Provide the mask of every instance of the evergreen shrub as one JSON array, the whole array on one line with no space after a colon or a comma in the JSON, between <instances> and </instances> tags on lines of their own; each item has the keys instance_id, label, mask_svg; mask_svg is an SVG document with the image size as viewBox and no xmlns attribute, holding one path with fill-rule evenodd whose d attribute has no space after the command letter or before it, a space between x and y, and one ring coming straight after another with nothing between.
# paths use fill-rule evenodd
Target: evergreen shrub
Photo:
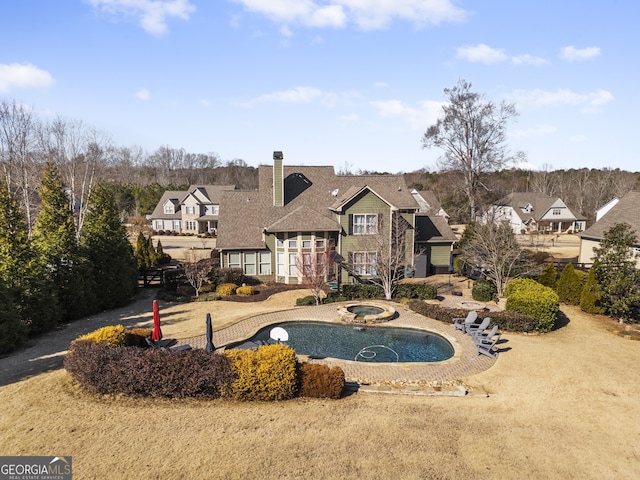
<instances>
[{"instance_id":1,"label":"evergreen shrub","mask_svg":"<svg viewBox=\"0 0 640 480\"><path fill-rule=\"evenodd\" d=\"M437 297L437 287L429 284L398 284L396 288L395 295L396 297L412 299L423 299L421 300L434 299Z\"/></svg>"},{"instance_id":2,"label":"evergreen shrub","mask_svg":"<svg viewBox=\"0 0 640 480\"><path fill-rule=\"evenodd\" d=\"M336 366L329 368L327 365L321 364L302 363L298 365L298 397L305 397L339 399L345 386L345 379L344 372L340 367Z\"/></svg>"},{"instance_id":3,"label":"evergreen shrub","mask_svg":"<svg viewBox=\"0 0 640 480\"><path fill-rule=\"evenodd\" d=\"M560 302L572 305L579 305L581 293L587 277L587 273L579 270L575 270L572 264L568 263L563 269L559 279L557 283L556 290L558 294Z\"/></svg>"},{"instance_id":4,"label":"evergreen shrub","mask_svg":"<svg viewBox=\"0 0 640 480\"><path fill-rule=\"evenodd\" d=\"M237 285L232 283L227 283L219 285L216 289L216 294L217 294L223 297L234 295L236 293Z\"/></svg>"},{"instance_id":5,"label":"evergreen shrub","mask_svg":"<svg viewBox=\"0 0 640 480\"><path fill-rule=\"evenodd\" d=\"M495 283L491 281L487 280L476 280L473 285L472 290L472 297L474 300L486 302L492 301L497 298L497 289Z\"/></svg>"},{"instance_id":6,"label":"evergreen shrub","mask_svg":"<svg viewBox=\"0 0 640 480\"><path fill-rule=\"evenodd\" d=\"M551 262L543 271L541 275L538 277L537 281L541 284L555 290L558 278L557 277L557 271L553 262Z\"/></svg>"},{"instance_id":7,"label":"evergreen shrub","mask_svg":"<svg viewBox=\"0 0 640 480\"><path fill-rule=\"evenodd\" d=\"M235 377L225 394L237 400L261 400L265 401L284 400L292 398L297 394L297 364L295 351L288 346L279 344L261 346L256 350L247 350L233 349L225 352L230 361L230 365Z\"/></svg>"},{"instance_id":8,"label":"evergreen shrub","mask_svg":"<svg viewBox=\"0 0 640 480\"><path fill-rule=\"evenodd\" d=\"M296 299L296 306L307 306L314 305L316 304L316 300L314 295L307 295L309 296L301 297Z\"/></svg>"},{"instance_id":9,"label":"evergreen shrub","mask_svg":"<svg viewBox=\"0 0 640 480\"><path fill-rule=\"evenodd\" d=\"M120 325L113 326L106 326L84 335L76 339L76 341L80 341L87 340L96 343L102 343L110 347L121 346L125 344L126 338L126 330L124 326Z\"/></svg>"},{"instance_id":10,"label":"evergreen shrub","mask_svg":"<svg viewBox=\"0 0 640 480\"><path fill-rule=\"evenodd\" d=\"M580 306L582 311L593 314L605 314L605 309L601 302L602 292L600 285L599 285L595 276L595 271L592 267L588 274L580 296Z\"/></svg>"},{"instance_id":11,"label":"evergreen shrub","mask_svg":"<svg viewBox=\"0 0 640 480\"><path fill-rule=\"evenodd\" d=\"M235 293L238 295L245 296L250 296L255 294L255 289L253 286L249 285L245 285L237 288Z\"/></svg>"},{"instance_id":12,"label":"evergreen shrub","mask_svg":"<svg viewBox=\"0 0 640 480\"><path fill-rule=\"evenodd\" d=\"M367 299L384 298L384 292L381 286L370 284L346 284L341 286L343 296L349 300L358 299Z\"/></svg>"},{"instance_id":13,"label":"evergreen shrub","mask_svg":"<svg viewBox=\"0 0 640 480\"><path fill-rule=\"evenodd\" d=\"M518 312L533 316L537 321L536 329L542 332L547 332L552 329L556 322L559 310L559 298L557 293L552 289L543 285L532 279L515 279L506 286L505 293L507 297L506 310Z\"/></svg>"}]
</instances>

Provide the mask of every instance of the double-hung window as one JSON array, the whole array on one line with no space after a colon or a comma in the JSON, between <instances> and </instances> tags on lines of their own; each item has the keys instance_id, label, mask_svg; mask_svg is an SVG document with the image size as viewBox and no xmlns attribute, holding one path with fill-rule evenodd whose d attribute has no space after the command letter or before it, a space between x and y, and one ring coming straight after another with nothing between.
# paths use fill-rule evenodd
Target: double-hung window
<instances>
[{"instance_id":1,"label":"double-hung window","mask_svg":"<svg viewBox=\"0 0 640 480\"><path fill-rule=\"evenodd\" d=\"M353 228L352 230L354 235L370 235L378 233L378 214L353 214Z\"/></svg>"},{"instance_id":2,"label":"double-hung window","mask_svg":"<svg viewBox=\"0 0 640 480\"><path fill-rule=\"evenodd\" d=\"M353 260L353 269L355 274L360 275L375 275L375 252L353 252L352 256Z\"/></svg>"}]
</instances>

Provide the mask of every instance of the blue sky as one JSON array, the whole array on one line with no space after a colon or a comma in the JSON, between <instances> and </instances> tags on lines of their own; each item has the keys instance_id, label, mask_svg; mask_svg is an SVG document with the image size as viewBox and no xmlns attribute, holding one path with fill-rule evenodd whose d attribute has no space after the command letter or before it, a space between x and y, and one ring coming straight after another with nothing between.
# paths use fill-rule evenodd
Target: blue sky
<instances>
[{"instance_id":1,"label":"blue sky","mask_svg":"<svg viewBox=\"0 0 640 480\"><path fill-rule=\"evenodd\" d=\"M14 100L34 108L39 117L80 120L107 133L117 146L140 146L149 152L166 145L195 153L216 152L223 161L241 158L251 165L271 162L273 150L283 150L286 163L397 172L436 168L439 151L421 149L421 135L438 117L444 98L442 89L454 86L462 77L489 100L514 102L520 115L509 127L508 148L528 155L524 168L619 168L639 172L637 114L640 110L637 76L640 72L638 23L640 4L633 0L607 2L482 0L92 0L4 0L0 6L0 99Z\"/></svg>"}]
</instances>

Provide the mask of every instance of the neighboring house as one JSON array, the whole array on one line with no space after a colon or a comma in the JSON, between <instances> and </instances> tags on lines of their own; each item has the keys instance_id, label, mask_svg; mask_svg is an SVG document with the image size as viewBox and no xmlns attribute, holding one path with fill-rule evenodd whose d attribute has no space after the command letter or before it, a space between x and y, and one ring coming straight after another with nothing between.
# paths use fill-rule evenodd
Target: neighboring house
<instances>
[{"instance_id":1,"label":"neighboring house","mask_svg":"<svg viewBox=\"0 0 640 480\"><path fill-rule=\"evenodd\" d=\"M604 238L604 234L612 227L616 224L623 223L629 224L636 233L636 237L637 241L633 248L635 254L639 255L636 259L638 268L640 268L640 214L638 210L640 203L640 191L637 190L629 192L616 202L591 226L583 232L579 233L580 240L580 250L578 262L589 265L592 264L594 256L593 248L599 245ZM611 200L605 207L611 204Z\"/></svg>"},{"instance_id":2,"label":"neighboring house","mask_svg":"<svg viewBox=\"0 0 640 480\"><path fill-rule=\"evenodd\" d=\"M190 233L197 234L202 233L217 234L218 224L220 199L222 192L236 189L234 185L206 185L204 186L192 186L186 191L166 191L161 198L151 216L152 226L155 231L169 231L181 233Z\"/></svg>"},{"instance_id":3,"label":"neighboring house","mask_svg":"<svg viewBox=\"0 0 640 480\"><path fill-rule=\"evenodd\" d=\"M332 166L284 166L282 152L274 152L274 166L259 165L259 189L255 191L227 191L222 194L219 223L220 227L217 246L221 253L222 267L242 268L246 275L255 276L264 281L274 280L280 283L299 284L304 280L297 267L301 259L314 259L328 246L351 265L353 275L364 279L375 275L375 253L369 241L379 234L390 235L391 216L400 215L407 228L405 239L406 267L410 269L417 263L425 265L421 272L422 276L434 273L437 268L448 270L450 263L450 254L455 237L442 217L420 229L419 213L420 207L401 175L337 176ZM330 278L339 278L342 283L356 280L344 269L336 270Z\"/></svg>"},{"instance_id":4,"label":"neighboring house","mask_svg":"<svg viewBox=\"0 0 640 480\"><path fill-rule=\"evenodd\" d=\"M419 213L434 216L443 217L446 221L448 223L450 217L444 209L443 209L432 191L419 191L414 189L410 191L419 206Z\"/></svg>"},{"instance_id":5,"label":"neighboring house","mask_svg":"<svg viewBox=\"0 0 640 480\"><path fill-rule=\"evenodd\" d=\"M485 222L491 219L496 222L505 221L510 223L514 233L518 234L534 231L545 231L559 233L570 231L583 231L587 222L583 219L578 219L561 199L557 197L552 197L542 193L528 192L514 192L492 205L484 218Z\"/></svg>"}]
</instances>

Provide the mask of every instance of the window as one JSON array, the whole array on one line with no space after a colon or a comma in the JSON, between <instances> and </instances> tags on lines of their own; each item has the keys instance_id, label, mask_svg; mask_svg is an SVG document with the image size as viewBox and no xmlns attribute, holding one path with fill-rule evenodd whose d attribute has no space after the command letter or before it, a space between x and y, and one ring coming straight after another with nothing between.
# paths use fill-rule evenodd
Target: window
<instances>
[{"instance_id":1,"label":"window","mask_svg":"<svg viewBox=\"0 0 640 480\"><path fill-rule=\"evenodd\" d=\"M271 275L271 252L259 252L259 275Z\"/></svg>"},{"instance_id":2,"label":"window","mask_svg":"<svg viewBox=\"0 0 640 480\"><path fill-rule=\"evenodd\" d=\"M173 230L177 230L179 231L181 227L181 223L180 220L174 220L173 223Z\"/></svg>"},{"instance_id":3,"label":"window","mask_svg":"<svg viewBox=\"0 0 640 480\"><path fill-rule=\"evenodd\" d=\"M197 222L193 221L185 221L185 229L189 231L196 231L197 229Z\"/></svg>"},{"instance_id":4,"label":"window","mask_svg":"<svg viewBox=\"0 0 640 480\"><path fill-rule=\"evenodd\" d=\"M311 249L312 242L310 241L312 240L302 240L302 248L305 249Z\"/></svg>"},{"instance_id":5,"label":"window","mask_svg":"<svg viewBox=\"0 0 640 480\"><path fill-rule=\"evenodd\" d=\"M557 216L561 215L561 209L559 208L554 208L552 211L552 215Z\"/></svg>"},{"instance_id":6,"label":"window","mask_svg":"<svg viewBox=\"0 0 640 480\"><path fill-rule=\"evenodd\" d=\"M168 204L164 206L164 213L167 214L171 214L175 213L173 204Z\"/></svg>"},{"instance_id":7,"label":"window","mask_svg":"<svg viewBox=\"0 0 640 480\"><path fill-rule=\"evenodd\" d=\"M288 243L288 247L289 249L293 249L297 248L297 240L289 240Z\"/></svg>"},{"instance_id":8,"label":"window","mask_svg":"<svg viewBox=\"0 0 640 480\"><path fill-rule=\"evenodd\" d=\"M315 245L316 249L323 249L325 245L325 243L324 239L318 239L315 241Z\"/></svg>"},{"instance_id":9,"label":"window","mask_svg":"<svg viewBox=\"0 0 640 480\"><path fill-rule=\"evenodd\" d=\"M219 215L219 205L211 205L210 208L210 214L213 215Z\"/></svg>"},{"instance_id":10,"label":"window","mask_svg":"<svg viewBox=\"0 0 640 480\"><path fill-rule=\"evenodd\" d=\"M276 246L279 248L284 248L284 241L282 237L281 236L277 236L276 239Z\"/></svg>"},{"instance_id":11,"label":"window","mask_svg":"<svg viewBox=\"0 0 640 480\"><path fill-rule=\"evenodd\" d=\"M289 275L292 276L298 276L298 271L296 263L297 255L297 253L289 253L289 263L288 267Z\"/></svg>"},{"instance_id":12,"label":"window","mask_svg":"<svg viewBox=\"0 0 640 480\"><path fill-rule=\"evenodd\" d=\"M280 252L278 253L277 254L277 266L276 264L277 270L277 275L282 276L286 275L285 274L284 263L284 253Z\"/></svg>"},{"instance_id":13,"label":"window","mask_svg":"<svg viewBox=\"0 0 640 480\"><path fill-rule=\"evenodd\" d=\"M163 230L164 228L164 222L161 220L154 220L154 229L157 230Z\"/></svg>"},{"instance_id":14,"label":"window","mask_svg":"<svg viewBox=\"0 0 640 480\"><path fill-rule=\"evenodd\" d=\"M228 267L231 268L240 268L241 266L241 255L238 251L233 253L229 253L229 263Z\"/></svg>"},{"instance_id":15,"label":"window","mask_svg":"<svg viewBox=\"0 0 640 480\"><path fill-rule=\"evenodd\" d=\"M352 252L353 264L353 269L355 274L360 275L374 275L376 274L374 266L375 264L375 252Z\"/></svg>"},{"instance_id":16,"label":"window","mask_svg":"<svg viewBox=\"0 0 640 480\"><path fill-rule=\"evenodd\" d=\"M353 228L352 230L354 235L377 234L378 232L378 214L353 214Z\"/></svg>"},{"instance_id":17,"label":"window","mask_svg":"<svg viewBox=\"0 0 640 480\"><path fill-rule=\"evenodd\" d=\"M256 275L256 252L248 252L244 254L244 274L249 275Z\"/></svg>"}]
</instances>

